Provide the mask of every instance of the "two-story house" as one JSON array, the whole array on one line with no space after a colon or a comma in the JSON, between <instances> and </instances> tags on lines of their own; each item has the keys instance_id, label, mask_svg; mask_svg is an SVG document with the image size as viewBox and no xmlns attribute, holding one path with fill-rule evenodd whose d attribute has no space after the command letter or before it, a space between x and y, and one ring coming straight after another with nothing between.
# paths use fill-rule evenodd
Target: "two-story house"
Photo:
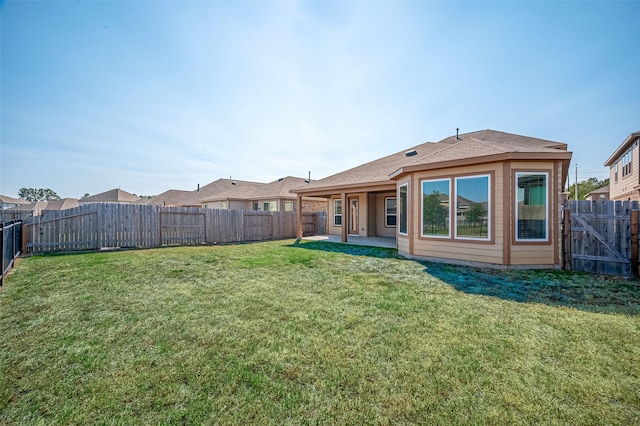
<instances>
[{"instance_id":1,"label":"two-story house","mask_svg":"<svg viewBox=\"0 0 640 426\"><path fill-rule=\"evenodd\" d=\"M610 168L610 200L640 200L640 150L639 146L640 140L640 130L629 135L604 164L606 166Z\"/></svg>"}]
</instances>

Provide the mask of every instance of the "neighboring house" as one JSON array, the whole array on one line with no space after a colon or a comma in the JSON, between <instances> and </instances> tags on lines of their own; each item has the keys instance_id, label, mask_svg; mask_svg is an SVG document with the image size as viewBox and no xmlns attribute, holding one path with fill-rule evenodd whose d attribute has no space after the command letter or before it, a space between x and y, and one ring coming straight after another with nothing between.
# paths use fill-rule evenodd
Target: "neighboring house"
<instances>
[{"instance_id":1,"label":"neighboring house","mask_svg":"<svg viewBox=\"0 0 640 426\"><path fill-rule=\"evenodd\" d=\"M343 241L348 242L349 235L395 237L399 253L407 257L455 262L521 266L560 266L560 204L571 156L566 144L491 130L483 130L444 139L436 143L425 143L320 180L294 190L300 198L304 196L329 198L329 233L341 235Z\"/></svg>"},{"instance_id":2,"label":"neighboring house","mask_svg":"<svg viewBox=\"0 0 640 426\"><path fill-rule=\"evenodd\" d=\"M210 199L233 189L252 187L255 185L263 185L265 184L254 182L231 179L232 178L226 179L221 178L206 185L201 187L198 184L198 188L190 193L182 202L181 206L192 207L202 207L202 200Z\"/></svg>"},{"instance_id":3,"label":"neighboring house","mask_svg":"<svg viewBox=\"0 0 640 426\"><path fill-rule=\"evenodd\" d=\"M309 184L309 180L302 178L288 176L266 184L262 183L254 183L240 187L236 187L211 197L202 200L202 207L221 209L237 209L263 211L298 211L298 196L290 190ZM327 211L327 199L308 197L303 197L301 201L303 212Z\"/></svg>"},{"instance_id":4,"label":"neighboring house","mask_svg":"<svg viewBox=\"0 0 640 426\"><path fill-rule=\"evenodd\" d=\"M629 135L615 151L604 164L610 169L610 200L640 200L640 157L639 152L640 130Z\"/></svg>"},{"instance_id":5,"label":"neighboring house","mask_svg":"<svg viewBox=\"0 0 640 426\"><path fill-rule=\"evenodd\" d=\"M111 203L128 204L132 204L140 200L140 197L117 188L108 191L85 198L79 200L80 205L88 204L93 203Z\"/></svg>"},{"instance_id":6,"label":"neighboring house","mask_svg":"<svg viewBox=\"0 0 640 426\"><path fill-rule=\"evenodd\" d=\"M135 203L138 204L147 205L170 206L184 206L193 191L175 190L169 190L164 192L149 199L141 199Z\"/></svg>"},{"instance_id":7,"label":"neighboring house","mask_svg":"<svg viewBox=\"0 0 640 426\"><path fill-rule=\"evenodd\" d=\"M36 216L40 215L42 211L46 209L48 203L45 201L38 201L34 202L7 209L7 211L17 211L24 212L29 211L31 216Z\"/></svg>"},{"instance_id":8,"label":"neighboring house","mask_svg":"<svg viewBox=\"0 0 640 426\"><path fill-rule=\"evenodd\" d=\"M44 214L48 211L57 211L69 209L74 208L79 206L79 200L72 198L62 198L64 199L54 200L47 202L45 207L42 210L42 214Z\"/></svg>"},{"instance_id":9,"label":"neighboring house","mask_svg":"<svg viewBox=\"0 0 640 426\"><path fill-rule=\"evenodd\" d=\"M7 209L22 206L29 204L29 201L24 200L19 198L15 198L2 195L0 195L0 209Z\"/></svg>"},{"instance_id":10,"label":"neighboring house","mask_svg":"<svg viewBox=\"0 0 640 426\"><path fill-rule=\"evenodd\" d=\"M602 200L609 200L610 192L610 187L611 186L607 185L605 186L592 191L585 195L585 200L593 201Z\"/></svg>"}]
</instances>

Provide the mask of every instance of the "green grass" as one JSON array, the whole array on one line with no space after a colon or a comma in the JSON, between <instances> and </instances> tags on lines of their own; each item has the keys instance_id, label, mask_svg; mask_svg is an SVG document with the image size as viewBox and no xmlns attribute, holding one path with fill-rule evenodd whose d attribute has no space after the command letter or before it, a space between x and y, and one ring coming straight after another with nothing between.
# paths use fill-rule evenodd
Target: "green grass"
<instances>
[{"instance_id":1,"label":"green grass","mask_svg":"<svg viewBox=\"0 0 640 426\"><path fill-rule=\"evenodd\" d=\"M558 271L497 272L423 263L397 258L395 251L326 243L285 241L240 245L178 248L33 257L22 260L0 291L0 424L546 424L639 424L640 414L640 288L633 282Z\"/></svg>"}]
</instances>

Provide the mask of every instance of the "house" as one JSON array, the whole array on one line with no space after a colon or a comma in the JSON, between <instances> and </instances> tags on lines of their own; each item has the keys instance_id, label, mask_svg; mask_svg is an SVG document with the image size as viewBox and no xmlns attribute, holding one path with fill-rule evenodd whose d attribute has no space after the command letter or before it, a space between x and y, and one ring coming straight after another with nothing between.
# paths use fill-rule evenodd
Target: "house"
<instances>
[{"instance_id":1,"label":"house","mask_svg":"<svg viewBox=\"0 0 640 426\"><path fill-rule=\"evenodd\" d=\"M45 207L42 210L42 214L44 214L48 211L56 211L65 210L77 207L80 205L79 200L72 198L64 198L62 199L54 200L47 202Z\"/></svg>"},{"instance_id":2,"label":"house","mask_svg":"<svg viewBox=\"0 0 640 426\"><path fill-rule=\"evenodd\" d=\"M198 185L197 189L183 199L181 206L190 207L202 207L203 205L202 200L207 200L234 189L248 187L246 186L252 187L256 185L263 185L262 183L239 180L230 178L228 179L222 178L201 187Z\"/></svg>"},{"instance_id":3,"label":"house","mask_svg":"<svg viewBox=\"0 0 640 426\"><path fill-rule=\"evenodd\" d=\"M235 209L265 211L298 211L298 205L302 205L302 212L308 212L327 211L327 200L322 198L303 197L298 204L298 197L291 190L311 182L309 179L288 176L266 184L255 182L249 185L237 186L212 197L201 199L202 207L222 209Z\"/></svg>"},{"instance_id":4,"label":"house","mask_svg":"<svg viewBox=\"0 0 640 426\"><path fill-rule=\"evenodd\" d=\"M147 205L170 206L183 206L194 191L176 190L168 190L151 198L143 198L137 201L136 204Z\"/></svg>"},{"instance_id":5,"label":"house","mask_svg":"<svg viewBox=\"0 0 640 426\"><path fill-rule=\"evenodd\" d=\"M17 207L29 204L29 201L24 200L19 198L15 198L2 195L0 195L0 210L5 209L7 209Z\"/></svg>"},{"instance_id":6,"label":"house","mask_svg":"<svg viewBox=\"0 0 640 426\"><path fill-rule=\"evenodd\" d=\"M614 152L604 164L610 171L610 200L640 200L640 154L639 150L640 134L640 130L629 135Z\"/></svg>"},{"instance_id":7,"label":"house","mask_svg":"<svg viewBox=\"0 0 640 426\"><path fill-rule=\"evenodd\" d=\"M79 200L80 205L88 204L93 203L107 203L130 204L134 203L140 200L140 197L122 190L118 188L108 191L85 198Z\"/></svg>"},{"instance_id":8,"label":"house","mask_svg":"<svg viewBox=\"0 0 640 426\"><path fill-rule=\"evenodd\" d=\"M585 195L585 200L593 201L602 200L609 200L610 194L610 184L605 186L597 189L590 192Z\"/></svg>"},{"instance_id":9,"label":"house","mask_svg":"<svg viewBox=\"0 0 640 426\"><path fill-rule=\"evenodd\" d=\"M340 235L343 242L348 242L350 235L388 237L395 238L398 252L405 257L461 263L532 267L557 267L560 263L560 203L571 157L567 144L491 130L484 130L446 138L436 143L427 142L328 177L293 190L300 196L329 198L329 233ZM299 225L298 236L302 233Z\"/></svg>"}]
</instances>

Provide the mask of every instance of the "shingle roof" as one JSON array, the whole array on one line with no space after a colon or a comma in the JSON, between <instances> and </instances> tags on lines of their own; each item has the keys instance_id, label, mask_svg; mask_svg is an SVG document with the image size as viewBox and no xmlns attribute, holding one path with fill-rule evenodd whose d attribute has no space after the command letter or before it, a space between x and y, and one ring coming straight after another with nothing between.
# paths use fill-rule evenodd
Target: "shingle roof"
<instances>
[{"instance_id":1,"label":"shingle roof","mask_svg":"<svg viewBox=\"0 0 640 426\"><path fill-rule=\"evenodd\" d=\"M248 186L261 185L265 185L262 183L230 179L219 179L201 187L196 191L192 191L183 201L183 205L190 206L200 206L202 201L206 200L228 191Z\"/></svg>"},{"instance_id":2,"label":"shingle roof","mask_svg":"<svg viewBox=\"0 0 640 426\"><path fill-rule=\"evenodd\" d=\"M277 198L288 198L295 199L296 195L291 192L292 189L305 185L306 180L302 178L288 176L266 184L262 183L254 183L254 185L246 185L242 187L237 187L208 198L202 200L203 202L210 201L216 201L232 199L239 200L251 200Z\"/></svg>"},{"instance_id":3,"label":"shingle roof","mask_svg":"<svg viewBox=\"0 0 640 426\"><path fill-rule=\"evenodd\" d=\"M44 209L48 211L55 210L64 210L80 206L79 205L79 200L72 198L65 198L57 200L49 201Z\"/></svg>"},{"instance_id":4,"label":"shingle roof","mask_svg":"<svg viewBox=\"0 0 640 426\"><path fill-rule=\"evenodd\" d=\"M141 199L136 202L136 204L150 205L169 206L180 206L184 204L193 191L176 190L168 190L149 199Z\"/></svg>"},{"instance_id":5,"label":"shingle roof","mask_svg":"<svg viewBox=\"0 0 640 426\"><path fill-rule=\"evenodd\" d=\"M81 200L83 203L104 202L135 202L141 199L137 196L117 188L108 191L85 198Z\"/></svg>"},{"instance_id":6,"label":"shingle roof","mask_svg":"<svg viewBox=\"0 0 640 426\"><path fill-rule=\"evenodd\" d=\"M0 200L2 203L11 204L29 204L29 201L27 201L23 199L10 197L8 196L0 195Z\"/></svg>"},{"instance_id":7,"label":"shingle roof","mask_svg":"<svg viewBox=\"0 0 640 426\"><path fill-rule=\"evenodd\" d=\"M294 190L294 192L304 193L331 187L348 187L375 183L384 184L390 184L390 176L405 167L418 167L451 161L467 159L471 160L482 157L515 152L537 154L548 153L552 154L567 153L567 144L491 130L483 130L446 138L436 143L428 142L416 146L341 172Z\"/></svg>"}]
</instances>

